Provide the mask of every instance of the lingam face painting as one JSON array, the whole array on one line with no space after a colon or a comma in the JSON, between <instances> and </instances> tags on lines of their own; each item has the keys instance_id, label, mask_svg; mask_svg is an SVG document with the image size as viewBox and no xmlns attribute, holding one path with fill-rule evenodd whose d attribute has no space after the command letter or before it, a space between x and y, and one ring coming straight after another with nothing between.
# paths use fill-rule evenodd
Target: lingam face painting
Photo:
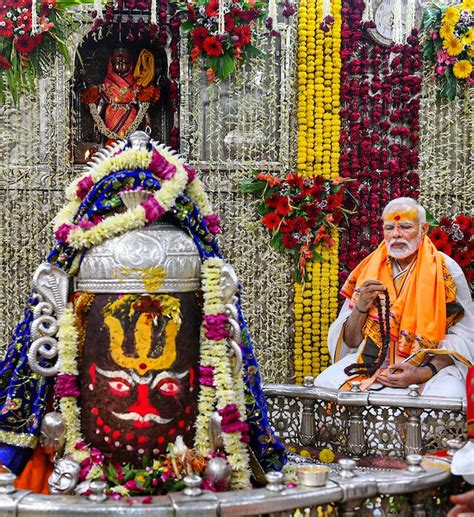
<instances>
[{"instance_id":1,"label":"lingam face painting","mask_svg":"<svg viewBox=\"0 0 474 517\"><path fill-rule=\"evenodd\" d=\"M106 295L83 293L82 297L93 297L92 303L77 305L90 309L76 314L84 327L84 351L81 371L82 426L85 439L98 449L124 461L138 461L143 455L156 456L166 451L167 444L181 434L187 443L192 443L197 397L196 381L199 347L200 310L196 293Z\"/></svg>"}]
</instances>

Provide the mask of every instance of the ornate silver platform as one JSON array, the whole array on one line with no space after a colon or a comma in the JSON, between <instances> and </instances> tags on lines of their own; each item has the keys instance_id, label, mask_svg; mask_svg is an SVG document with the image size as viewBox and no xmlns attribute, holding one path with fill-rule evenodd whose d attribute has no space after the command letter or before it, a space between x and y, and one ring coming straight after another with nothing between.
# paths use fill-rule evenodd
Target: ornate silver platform
<instances>
[{"instance_id":1,"label":"ornate silver platform","mask_svg":"<svg viewBox=\"0 0 474 517\"><path fill-rule=\"evenodd\" d=\"M309 446L317 448L330 448L336 452L352 457L369 456L388 456L402 458L410 454L427 453L447 449L447 441L454 439L466 440L466 399L421 396L417 386L413 385L409 394L395 397L381 393L357 391L357 385L353 391L341 391L313 386L313 378L308 377L304 386L269 384L264 387L271 421L279 438L286 442L299 446Z\"/></svg>"},{"instance_id":2,"label":"ornate silver platform","mask_svg":"<svg viewBox=\"0 0 474 517\"><path fill-rule=\"evenodd\" d=\"M142 503L143 497L128 498L121 501L103 500L100 494L94 493L89 498L74 496L42 496L23 491L11 490L12 475L0 474L0 516L45 517L66 515L70 517L89 516L154 516L167 517L195 515L202 516L268 515L277 516L306 515L323 515L329 504L335 507L338 515L346 517L354 515L367 515L367 510L381 493L387 496L407 495L410 506L418 517L433 515L426 510L427 495L432 489L447 482L450 476L448 463L426 459L420 465L421 457L416 457L406 470L396 470L358 469L349 464L333 465L326 486L314 488L299 487L289 488L283 484L281 475L267 475L268 484L266 488L218 493L214 493L198 490L187 492L195 495L176 493L155 497L147 504Z\"/></svg>"}]
</instances>

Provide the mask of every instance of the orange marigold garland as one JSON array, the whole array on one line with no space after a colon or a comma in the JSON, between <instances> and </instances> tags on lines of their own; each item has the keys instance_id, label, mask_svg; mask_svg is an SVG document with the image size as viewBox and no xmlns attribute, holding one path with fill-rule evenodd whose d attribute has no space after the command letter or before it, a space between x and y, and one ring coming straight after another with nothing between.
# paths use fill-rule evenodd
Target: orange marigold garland
<instances>
[{"instance_id":1,"label":"orange marigold garland","mask_svg":"<svg viewBox=\"0 0 474 517\"><path fill-rule=\"evenodd\" d=\"M298 54L298 122L299 126L297 167L300 175L310 177L321 175L328 180L338 177L339 161L339 132L340 128L339 107L340 68L341 0L331 2L332 13L323 13L323 2L315 0L302 0L298 12L299 16L298 35L299 39ZM307 268L308 283L295 283L294 310L295 317L294 334L294 363L296 383L301 384L307 375L315 376L328 366L327 332L330 322L336 317L337 309L338 265L338 245L329 248L322 246L319 252L323 258L322 262L312 261ZM337 230L332 230L331 237L338 244Z\"/></svg>"}]
</instances>

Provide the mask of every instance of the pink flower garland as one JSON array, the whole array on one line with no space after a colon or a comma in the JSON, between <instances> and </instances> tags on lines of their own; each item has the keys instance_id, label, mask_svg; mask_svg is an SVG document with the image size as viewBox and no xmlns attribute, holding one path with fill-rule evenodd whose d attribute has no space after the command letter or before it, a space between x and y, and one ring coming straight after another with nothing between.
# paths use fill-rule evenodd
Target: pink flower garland
<instances>
[{"instance_id":1,"label":"pink flower garland","mask_svg":"<svg viewBox=\"0 0 474 517\"><path fill-rule=\"evenodd\" d=\"M141 205L145 211L145 217L148 222L154 222L160 218L164 215L166 211L155 198L151 197L151 198L147 200L142 202Z\"/></svg>"},{"instance_id":2,"label":"pink flower garland","mask_svg":"<svg viewBox=\"0 0 474 517\"><path fill-rule=\"evenodd\" d=\"M240 432L242 434L241 441L248 444L250 440L249 435L249 426L247 422L241 420L241 415L236 405L237 404L229 404L223 408L218 410L218 414L222 417L221 423L221 427L223 432L230 433Z\"/></svg>"},{"instance_id":3,"label":"pink flower garland","mask_svg":"<svg viewBox=\"0 0 474 517\"><path fill-rule=\"evenodd\" d=\"M78 375L68 374L64 373L57 376L55 388L55 398L70 397L80 397L80 392L78 382Z\"/></svg>"},{"instance_id":4,"label":"pink flower garland","mask_svg":"<svg viewBox=\"0 0 474 517\"><path fill-rule=\"evenodd\" d=\"M204 217L204 220L208 229L213 235L217 235L221 233L221 222L218 214L214 213Z\"/></svg>"},{"instance_id":5,"label":"pink flower garland","mask_svg":"<svg viewBox=\"0 0 474 517\"><path fill-rule=\"evenodd\" d=\"M202 385L210 387L215 387L214 380L214 367L210 366L204 366L200 365L199 368L199 381L200 385Z\"/></svg>"},{"instance_id":6,"label":"pink flower garland","mask_svg":"<svg viewBox=\"0 0 474 517\"><path fill-rule=\"evenodd\" d=\"M152 155L152 159L148 167L148 170L153 173L159 178L164 180L168 180L172 178L176 171L176 167L167 160L158 152L154 148Z\"/></svg>"},{"instance_id":7,"label":"pink flower garland","mask_svg":"<svg viewBox=\"0 0 474 517\"><path fill-rule=\"evenodd\" d=\"M229 337L228 322L228 316L223 313L212 315L205 315L203 325L205 329L205 334L207 339L215 341L219 341L225 339Z\"/></svg>"}]
</instances>

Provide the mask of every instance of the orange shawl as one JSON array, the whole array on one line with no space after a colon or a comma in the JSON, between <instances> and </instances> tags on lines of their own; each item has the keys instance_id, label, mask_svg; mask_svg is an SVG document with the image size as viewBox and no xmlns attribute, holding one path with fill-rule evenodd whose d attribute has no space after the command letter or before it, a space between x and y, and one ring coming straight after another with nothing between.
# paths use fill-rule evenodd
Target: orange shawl
<instances>
[{"instance_id":1,"label":"orange shawl","mask_svg":"<svg viewBox=\"0 0 474 517\"><path fill-rule=\"evenodd\" d=\"M393 364L396 355L404 359L420 349L436 349L446 333L446 329L453 323L455 315L447 320L446 304L456 300L456 285L448 271L443 258L428 237L424 237L415 259L399 293L397 294L393 278L392 266L385 242L382 242L376 250L362 261L352 272L341 290L341 294L350 300L351 309L356 303L359 297L360 286L368 279L379 280L388 289L391 305L390 325L391 341L390 363ZM377 310L374 305L369 312L363 331L364 337L370 336L380 349L381 343Z\"/></svg>"}]
</instances>

